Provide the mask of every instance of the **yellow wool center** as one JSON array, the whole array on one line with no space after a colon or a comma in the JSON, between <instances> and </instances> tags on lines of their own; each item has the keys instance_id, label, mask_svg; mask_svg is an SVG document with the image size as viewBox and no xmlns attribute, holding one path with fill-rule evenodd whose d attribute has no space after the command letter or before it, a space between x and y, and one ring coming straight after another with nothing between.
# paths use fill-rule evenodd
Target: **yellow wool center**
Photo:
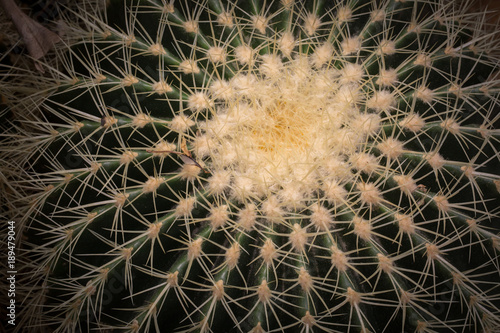
<instances>
[{"instance_id":1,"label":"yellow wool center","mask_svg":"<svg viewBox=\"0 0 500 333\"><path fill-rule=\"evenodd\" d=\"M266 188L267 195L275 191L270 188L276 185L279 189L292 182L317 189L317 175L322 167L331 163L332 159L347 161L351 155L359 151L367 136L358 128L361 113L356 104L363 98L358 82L345 82L345 76L342 71L332 68L313 68L307 58L282 63L281 61L270 64L258 64L251 70L236 75L229 81L212 83L211 90L215 99L215 112L212 117L200 126L205 142L206 153L203 157L214 171L229 170L236 179L248 179L247 188Z\"/></svg>"},{"instance_id":2,"label":"yellow wool center","mask_svg":"<svg viewBox=\"0 0 500 333\"><path fill-rule=\"evenodd\" d=\"M255 125L254 130L248 135L248 139L252 141L255 147L271 154L275 157L283 150L290 150L303 151L310 147L310 131L314 126L313 121L317 120L316 114L310 115L304 112L296 105L297 103L282 101L278 100L274 105L267 107L262 114L263 116ZM304 115L308 116L313 119L307 119Z\"/></svg>"}]
</instances>

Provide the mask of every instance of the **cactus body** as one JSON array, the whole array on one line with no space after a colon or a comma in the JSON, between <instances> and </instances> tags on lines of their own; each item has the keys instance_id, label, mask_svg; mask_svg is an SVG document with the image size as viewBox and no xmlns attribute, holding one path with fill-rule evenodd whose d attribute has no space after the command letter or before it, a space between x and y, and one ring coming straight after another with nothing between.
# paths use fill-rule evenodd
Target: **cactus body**
<instances>
[{"instance_id":1,"label":"cactus body","mask_svg":"<svg viewBox=\"0 0 500 333\"><path fill-rule=\"evenodd\" d=\"M218 1L111 1L102 14L84 6L78 15L86 27L68 24L74 38L61 58L64 68L53 72L54 83L42 104L36 148L29 162L33 186L44 189L32 199L24 224L32 288L21 316L25 327L62 331L173 332L490 332L500 330L499 214L500 200L499 88L494 76L499 60L487 51L495 46L493 38L478 28L477 17L453 2L415 1Z\"/></svg>"}]
</instances>

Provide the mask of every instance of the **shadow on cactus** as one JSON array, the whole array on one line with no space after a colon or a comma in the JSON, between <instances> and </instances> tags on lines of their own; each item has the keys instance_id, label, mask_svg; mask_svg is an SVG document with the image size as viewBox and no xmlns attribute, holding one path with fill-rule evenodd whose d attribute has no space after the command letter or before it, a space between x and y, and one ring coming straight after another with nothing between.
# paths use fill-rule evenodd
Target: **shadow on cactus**
<instances>
[{"instance_id":1,"label":"shadow on cactus","mask_svg":"<svg viewBox=\"0 0 500 333\"><path fill-rule=\"evenodd\" d=\"M203 332L492 332L500 330L500 156L498 58L487 51L500 47L495 35L482 31L482 17L451 1L250 1L116 1L110 1L104 14L84 8L76 14L86 23L85 29L67 22L72 41L66 54L61 50L62 71L53 71L53 89L40 106L45 120L39 122L38 148L33 154L33 186L46 189L37 196L26 221L31 270L39 288L29 294L21 317L25 327L46 327L56 331Z\"/></svg>"}]
</instances>

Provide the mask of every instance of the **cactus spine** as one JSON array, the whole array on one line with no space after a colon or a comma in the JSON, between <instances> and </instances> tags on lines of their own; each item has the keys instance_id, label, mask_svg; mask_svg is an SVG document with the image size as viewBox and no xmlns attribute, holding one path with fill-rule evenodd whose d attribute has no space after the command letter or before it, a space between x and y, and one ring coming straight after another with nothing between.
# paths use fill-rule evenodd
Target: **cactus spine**
<instances>
[{"instance_id":1,"label":"cactus spine","mask_svg":"<svg viewBox=\"0 0 500 333\"><path fill-rule=\"evenodd\" d=\"M32 198L24 221L30 290L21 318L25 327L62 331L194 332L492 332L500 330L499 214L500 200L499 111L498 58L489 51L500 46L493 33L487 35L481 27L481 16L467 12L467 3L423 0L271 1L116 1L110 1L103 13L83 5L75 14L85 25L66 23L69 48L59 50L61 68L46 68L52 75L32 125L42 134L21 140L26 147L35 147L26 163L32 187L44 189Z\"/></svg>"}]
</instances>

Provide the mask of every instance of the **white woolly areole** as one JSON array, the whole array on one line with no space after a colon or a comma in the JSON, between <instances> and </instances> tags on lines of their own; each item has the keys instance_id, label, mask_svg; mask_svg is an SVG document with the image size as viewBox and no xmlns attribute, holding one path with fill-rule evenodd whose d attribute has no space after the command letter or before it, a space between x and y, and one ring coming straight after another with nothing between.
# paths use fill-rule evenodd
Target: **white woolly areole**
<instances>
[{"instance_id":1,"label":"white woolly areole","mask_svg":"<svg viewBox=\"0 0 500 333\"><path fill-rule=\"evenodd\" d=\"M152 224L150 225L147 233L149 238L152 239L153 239L157 238L160 232L162 224L159 221L158 223Z\"/></svg>"},{"instance_id":2,"label":"white woolly areole","mask_svg":"<svg viewBox=\"0 0 500 333\"><path fill-rule=\"evenodd\" d=\"M307 332L309 328L315 326L316 324L316 319L311 315L309 311L306 311L305 315L300 319L301 321L304 325L306 329Z\"/></svg>"},{"instance_id":3,"label":"white woolly areole","mask_svg":"<svg viewBox=\"0 0 500 333\"><path fill-rule=\"evenodd\" d=\"M359 38L360 37L353 37L349 38L346 38L346 39L342 41L341 46L342 51L342 55L350 55L356 53L360 50L361 46L361 42Z\"/></svg>"},{"instance_id":4,"label":"white woolly areole","mask_svg":"<svg viewBox=\"0 0 500 333\"><path fill-rule=\"evenodd\" d=\"M353 220L354 228L354 234L360 238L366 241L369 241L372 235L372 227L369 221L359 217L355 217Z\"/></svg>"},{"instance_id":5,"label":"white woolly areole","mask_svg":"<svg viewBox=\"0 0 500 333\"><path fill-rule=\"evenodd\" d=\"M257 217L255 205L251 204L250 204L245 207L246 208L241 209L239 213L239 217L237 222L240 227L247 231L252 230L257 220Z\"/></svg>"},{"instance_id":6,"label":"white woolly areole","mask_svg":"<svg viewBox=\"0 0 500 333\"><path fill-rule=\"evenodd\" d=\"M397 81L397 74L395 69L390 69L388 70L381 70L379 74L379 78L377 79L376 83L381 86L394 86Z\"/></svg>"},{"instance_id":7,"label":"white woolly areole","mask_svg":"<svg viewBox=\"0 0 500 333\"><path fill-rule=\"evenodd\" d=\"M149 116L143 113L139 113L133 117L132 122L133 125L139 128L142 128L148 124L152 121L152 118Z\"/></svg>"},{"instance_id":8,"label":"white woolly areole","mask_svg":"<svg viewBox=\"0 0 500 333\"><path fill-rule=\"evenodd\" d=\"M202 246L203 240L202 238L198 238L188 244L188 261L192 261L199 258L202 254Z\"/></svg>"},{"instance_id":9,"label":"white woolly areole","mask_svg":"<svg viewBox=\"0 0 500 333\"><path fill-rule=\"evenodd\" d=\"M375 171L379 165L377 161L377 158L373 155L365 153L358 153L360 154L355 154L351 156L349 160L351 163L354 169L364 172L368 174L369 174Z\"/></svg>"},{"instance_id":10,"label":"white woolly areole","mask_svg":"<svg viewBox=\"0 0 500 333\"><path fill-rule=\"evenodd\" d=\"M313 286L314 281L311 276L304 267L301 267L298 276L298 282L304 292L309 293Z\"/></svg>"},{"instance_id":11,"label":"white woolly areole","mask_svg":"<svg viewBox=\"0 0 500 333\"><path fill-rule=\"evenodd\" d=\"M147 181L144 183L143 188L143 193L146 193L155 192L158 187L164 182L164 179L161 177L155 178L157 177L149 177Z\"/></svg>"},{"instance_id":12,"label":"white woolly areole","mask_svg":"<svg viewBox=\"0 0 500 333\"><path fill-rule=\"evenodd\" d=\"M165 13L173 13L175 12L175 8L173 2L172 0L172 2L164 4L163 11Z\"/></svg>"},{"instance_id":13,"label":"white woolly areole","mask_svg":"<svg viewBox=\"0 0 500 333\"><path fill-rule=\"evenodd\" d=\"M350 7L346 6L342 6L337 9L337 15L336 13L337 18L340 23L349 21L352 17L352 10Z\"/></svg>"},{"instance_id":14,"label":"white woolly areole","mask_svg":"<svg viewBox=\"0 0 500 333\"><path fill-rule=\"evenodd\" d=\"M124 87L128 87L139 82L139 79L136 77L132 75L128 74L129 75L125 75L121 82Z\"/></svg>"},{"instance_id":15,"label":"white woolly areole","mask_svg":"<svg viewBox=\"0 0 500 333\"><path fill-rule=\"evenodd\" d=\"M333 219L328 209L318 204L319 205L314 205L311 208L312 215L311 213L310 219L312 223L318 230L322 231L326 231L330 229L331 224L333 224Z\"/></svg>"},{"instance_id":16,"label":"white woolly areole","mask_svg":"<svg viewBox=\"0 0 500 333\"><path fill-rule=\"evenodd\" d=\"M211 91L214 98L226 100L230 98L234 92L233 93L232 88L228 81L224 80L216 80L214 81L213 81L210 87L210 91Z\"/></svg>"},{"instance_id":17,"label":"white woolly areole","mask_svg":"<svg viewBox=\"0 0 500 333\"><path fill-rule=\"evenodd\" d=\"M255 93L257 88L257 78L252 74L239 74L234 77L231 81L231 83L235 90L235 94L239 94L242 96L248 96ZM240 102L239 107L244 109L246 105Z\"/></svg>"},{"instance_id":18,"label":"white woolly areole","mask_svg":"<svg viewBox=\"0 0 500 333\"><path fill-rule=\"evenodd\" d=\"M424 86L420 87L415 91L415 97L419 99L428 104L429 104L433 101L434 97L434 95L433 91L428 88Z\"/></svg>"},{"instance_id":19,"label":"white woolly areole","mask_svg":"<svg viewBox=\"0 0 500 333\"><path fill-rule=\"evenodd\" d=\"M321 24L321 22L318 16L313 13L308 13L304 20L303 26L306 33L306 34L310 36L315 34Z\"/></svg>"},{"instance_id":20,"label":"white woolly areole","mask_svg":"<svg viewBox=\"0 0 500 333\"><path fill-rule=\"evenodd\" d=\"M213 104L208 95L202 92L197 92L188 97L188 107L193 111L200 111L211 107Z\"/></svg>"},{"instance_id":21,"label":"white woolly areole","mask_svg":"<svg viewBox=\"0 0 500 333\"><path fill-rule=\"evenodd\" d=\"M435 195L433 199L438 209L443 212L448 212L450 208L450 205L446 197L442 195Z\"/></svg>"},{"instance_id":22,"label":"white woolly areole","mask_svg":"<svg viewBox=\"0 0 500 333\"><path fill-rule=\"evenodd\" d=\"M414 64L417 65L425 67L429 67L432 65L432 61L430 57L428 55L421 53L417 55L417 56L415 59Z\"/></svg>"},{"instance_id":23,"label":"white woolly areole","mask_svg":"<svg viewBox=\"0 0 500 333\"><path fill-rule=\"evenodd\" d=\"M370 15L371 20L375 22L382 21L385 19L386 15L385 11L381 9L379 9L371 12Z\"/></svg>"},{"instance_id":24,"label":"white woolly areole","mask_svg":"<svg viewBox=\"0 0 500 333\"><path fill-rule=\"evenodd\" d=\"M231 247L226 250L225 257L225 261L229 269L231 270L237 266L238 262L241 252L240 247L238 243L233 243Z\"/></svg>"},{"instance_id":25,"label":"white woolly areole","mask_svg":"<svg viewBox=\"0 0 500 333\"><path fill-rule=\"evenodd\" d=\"M191 33L196 33L199 31L198 22L197 22L194 20L190 20L183 22L183 27L186 32Z\"/></svg>"},{"instance_id":26,"label":"white woolly areole","mask_svg":"<svg viewBox=\"0 0 500 333\"><path fill-rule=\"evenodd\" d=\"M331 181L324 184L323 189L325 195L327 199L330 204L334 204L339 206L346 202L347 194L347 190L341 185L340 185L338 181Z\"/></svg>"},{"instance_id":27,"label":"white woolly areole","mask_svg":"<svg viewBox=\"0 0 500 333\"><path fill-rule=\"evenodd\" d=\"M268 20L265 16L259 15L254 15L256 16L252 16L251 21L252 19L252 24L255 29L262 34L265 34L266 28L267 28Z\"/></svg>"},{"instance_id":28,"label":"white woolly areole","mask_svg":"<svg viewBox=\"0 0 500 333\"><path fill-rule=\"evenodd\" d=\"M376 205L378 204L382 201L382 197L380 191L376 186L374 183L359 183L358 182L357 187L360 192L360 198L363 203L370 205Z\"/></svg>"},{"instance_id":29,"label":"white woolly areole","mask_svg":"<svg viewBox=\"0 0 500 333\"><path fill-rule=\"evenodd\" d=\"M295 39L292 33L290 32L285 32L279 40L278 43L280 49L283 54L288 57L292 54L291 53L295 47L296 43Z\"/></svg>"},{"instance_id":30,"label":"white woolly areole","mask_svg":"<svg viewBox=\"0 0 500 333\"><path fill-rule=\"evenodd\" d=\"M380 128L381 119L378 114L370 113L361 114L352 120L351 125L352 123L352 128L363 133L367 135L375 135L379 132Z\"/></svg>"},{"instance_id":31,"label":"white woolly areole","mask_svg":"<svg viewBox=\"0 0 500 333\"><path fill-rule=\"evenodd\" d=\"M395 104L395 99L391 92L386 90L382 90L380 91L374 92L373 96L366 102L366 107L374 109L378 111L389 111Z\"/></svg>"},{"instance_id":32,"label":"white woolly areole","mask_svg":"<svg viewBox=\"0 0 500 333\"><path fill-rule=\"evenodd\" d=\"M190 215L193 209L196 202L196 197L187 197L189 198L184 198L180 199L174 213L176 217L185 217Z\"/></svg>"},{"instance_id":33,"label":"white woolly areole","mask_svg":"<svg viewBox=\"0 0 500 333\"><path fill-rule=\"evenodd\" d=\"M323 65L328 63L333 55L334 51L334 50L333 46L329 43L325 43L318 47L317 47L315 51L312 56L312 62L315 67L320 67Z\"/></svg>"},{"instance_id":34,"label":"white woolly areole","mask_svg":"<svg viewBox=\"0 0 500 333\"><path fill-rule=\"evenodd\" d=\"M278 194L281 201L285 207L292 210L298 207L302 207L304 203L304 197L303 188L300 184L292 182L284 185L282 190Z\"/></svg>"},{"instance_id":35,"label":"white woolly areole","mask_svg":"<svg viewBox=\"0 0 500 333\"><path fill-rule=\"evenodd\" d=\"M223 47L215 46L214 47L210 47L207 52L208 59L212 62L217 63L217 62L221 63L225 62L226 58L226 52Z\"/></svg>"},{"instance_id":36,"label":"white woolly areole","mask_svg":"<svg viewBox=\"0 0 500 333\"><path fill-rule=\"evenodd\" d=\"M165 157L169 155L170 153L167 151L172 151L176 150L176 146L175 144L164 141L160 141L160 142L156 144L154 149L153 150L153 154L154 156Z\"/></svg>"},{"instance_id":37,"label":"white woolly areole","mask_svg":"<svg viewBox=\"0 0 500 333\"><path fill-rule=\"evenodd\" d=\"M179 65L179 69L185 74L189 74L193 73L196 74L200 73L200 70L195 61L190 59L185 59L187 60L183 60Z\"/></svg>"},{"instance_id":38,"label":"white woolly areole","mask_svg":"<svg viewBox=\"0 0 500 333\"><path fill-rule=\"evenodd\" d=\"M217 171L213 172L212 176L208 179L208 188L210 192L210 193L217 194L221 194L228 188L230 183L231 177L230 173L228 171L220 170L221 171Z\"/></svg>"},{"instance_id":39,"label":"white woolly areole","mask_svg":"<svg viewBox=\"0 0 500 333\"><path fill-rule=\"evenodd\" d=\"M364 74L364 70L362 66L358 64L348 63L343 67L342 73L343 72L342 78L341 78L340 82L341 84L352 83L357 83L361 81Z\"/></svg>"},{"instance_id":40,"label":"white woolly areole","mask_svg":"<svg viewBox=\"0 0 500 333\"><path fill-rule=\"evenodd\" d=\"M330 248L331 252L331 262L333 267L337 268L340 272L344 272L347 270L348 266L349 260L345 253L341 250L335 245Z\"/></svg>"},{"instance_id":41,"label":"white woolly areole","mask_svg":"<svg viewBox=\"0 0 500 333\"><path fill-rule=\"evenodd\" d=\"M165 94L173 91L172 87L165 82L166 81L160 80L162 81L154 82L152 85L152 89L158 94Z\"/></svg>"},{"instance_id":42,"label":"white woolly areole","mask_svg":"<svg viewBox=\"0 0 500 333\"><path fill-rule=\"evenodd\" d=\"M262 246L260 252L261 255L265 264L267 265L271 265L274 259L275 260L278 256L278 254L275 246L271 239L266 239L266 240Z\"/></svg>"},{"instance_id":43,"label":"white woolly areole","mask_svg":"<svg viewBox=\"0 0 500 333\"><path fill-rule=\"evenodd\" d=\"M223 299L225 295L224 289L224 285L223 280L220 280L215 283L214 284L211 289L212 289L212 297L217 301L219 301ZM232 269L229 263L228 266L230 266L230 269Z\"/></svg>"},{"instance_id":44,"label":"white woolly areole","mask_svg":"<svg viewBox=\"0 0 500 333\"><path fill-rule=\"evenodd\" d=\"M399 125L405 129L415 133L416 132L420 131L425 125L425 121L422 117L417 114L413 113L402 119L399 123Z\"/></svg>"},{"instance_id":45,"label":"white woolly areole","mask_svg":"<svg viewBox=\"0 0 500 333\"><path fill-rule=\"evenodd\" d=\"M195 180L201 172L201 170L199 166L192 164L183 164L180 171L179 176L183 179L191 181Z\"/></svg>"},{"instance_id":46,"label":"white woolly areole","mask_svg":"<svg viewBox=\"0 0 500 333\"><path fill-rule=\"evenodd\" d=\"M293 231L290 232L289 237L289 241L291 244L292 248L298 252L304 252L308 237L306 229L301 227L301 226L297 223L293 225Z\"/></svg>"},{"instance_id":47,"label":"white woolly areole","mask_svg":"<svg viewBox=\"0 0 500 333\"><path fill-rule=\"evenodd\" d=\"M148 49L153 55L157 56L161 55L165 55L166 53L166 51L162 45L158 43L157 43L150 45Z\"/></svg>"},{"instance_id":48,"label":"white woolly areole","mask_svg":"<svg viewBox=\"0 0 500 333\"><path fill-rule=\"evenodd\" d=\"M229 28L232 28L234 25L233 20L233 16L228 12L223 12L218 15L217 22L221 25L223 25Z\"/></svg>"},{"instance_id":49,"label":"white woolly areole","mask_svg":"<svg viewBox=\"0 0 500 333\"><path fill-rule=\"evenodd\" d=\"M118 193L113 196L114 201L114 205L117 207L123 207L128 198L129 194L123 193Z\"/></svg>"},{"instance_id":50,"label":"white woolly areole","mask_svg":"<svg viewBox=\"0 0 500 333\"><path fill-rule=\"evenodd\" d=\"M130 151L126 151L121 155L120 160L120 164L128 164L134 160L138 155L138 153L136 152Z\"/></svg>"},{"instance_id":51,"label":"white woolly areole","mask_svg":"<svg viewBox=\"0 0 500 333\"><path fill-rule=\"evenodd\" d=\"M134 34L129 34L125 36L123 36L123 40L125 44L125 45L130 46L135 42L137 41L136 36L135 38Z\"/></svg>"},{"instance_id":52,"label":"white woolly areole","mask_svg":"<svg viewBox=\"0 0 500 333\"><path fill-rule=\"evenodd\" d=\"M415 231L415 225L411 216L405 214L401 214L397 213L396 215L395 213L395 218L398 222L399 228L402 232L412 235Z\"/></svg>"},{"instance_id":53,"label":"white woolly areole","mask_svg":"<svg viewBox=\"0 0 500 333\"><path fill-rule=\"evenodd\" d=\"M401 191L407 195L409 195L414 192L417 188L417 185L415 181L411 176L407 175L396 175L392 177L397 183Z\"/></svg>"},{"instance_id":54,"label":"white woolly areole","mask_svg":"<svg viewBox=\"0 0 500 333\"><path fill-rule=\"evenodd\" d=\"M266 304L270 301L272 295L270 290L267 284L267 281L263 279L257 290L257 295L260 302Z\"/></svg>"},{"instance_id":55,"label":"white woolly areole","mask_svg":"<svg viewBox=\"0 0 500 333\"><path fill-rule=\"evenodd\" d=\"M234 54L237 60L242 64L247 64L252 62L253 58L254 50L250 47L246 45L241 45L237 47L236 47L234 51Z\"/></svg>"},{"instance_id":56,"label":"white woolly areole","mask_svg":"<svg viewBox=\"0 0 500 333\"><path fill-rule=\"evenodd\" d=\"M440 125L441 127L447 130L451 133L455 135L459 135L460 133L460 125L452 118L446 118Z\"/></svg>"},{"instance_id":57,"label":"white woolly areole","mask_svg":"<svg viewBox=\"0 0 500 333\"><path fill-rule=\"evenodd\" d=\"M437 152L433 152L433 153L426 154L424 157L432 168L436 170L440 169L444 166L445 162L444 158L438 153Z\"/></svg>"},{"instance_id":58,"label":"white woolly areole","mask_svg":"<svg viewBox=\"0 0 500 333\"><path fill-rule=\"evenodd\" d=\"M387 138L387 139L379 143L377 146L381 153L387 157L393 159L397 158L402 154L404 150L402 142L396 139L392 138Z\"/></svg>"},{"instance_id":59,"label":"white woolly areole","mask_svg":"<svg viewBox=\"0 0 500 333\"><path fill-rule=\"evenodd\" d=\"M232 197L240 202L244 202L246 198L252 197L253 193L254 195L255 184L251 179L240 175L235 177L233 186L233 190L231 193Z\"/></svg>"},{"instance_id":60,"label":"white woolly areole","mask_svg":"<svg viewBox=\"0 0 500 333\"><path fill-rule=\"evenodd\" d=\"M175 131L180 133L184 133L185 132L196 123L185 115L178 115L174 117L173 117L170 123L170 127Z\"/></svg>"},{"instance_id":61,"label":"white woolly areole","mask_svg":"<svg viewBox=\"0 0 500 333\"><path fill-rule=\"evenodd\" d=\"M210 215L209 213L208 219L210 222L213 229L215 230L224 226L229 219L229 213L228 206L226 205L222 205L217 207L212 207L210 210Z\"/></svg>"},{"instance_id":62,"label":"white woolly areole","mask_svg":"<svg viewBox=\"0 0 500 333\"><path fill-rule=\"evenodd\" d=\"M394 41L386 40L387 39L382 39L379 43L379 52L383 55L392 55L396 53L396 46Z\"/></svg>"},{"instance_id":63,"label":"white woolly areole","mask_svg":"<svg viewBox=\"0 0 500 333\"><path fill-rule=\"evenodd\" d=\"M204 158L208 156L211 150L213 140L208 138L206 135L200 135L202 136L198 136L193 140L192 145L193 143L193 149L195 153L198 158Z\"/></svg>"},{"instance_id":64,"label":"white woolly areole","mask_svg":"<svg viewBox=\"0 0 500 333\"><path fill-rule=\"evenodd\" d=\"M379 261L379 269L388 274L389 274L392 272L393 268L393 260L390 258L382 254L383 253L379 253L378 252L377 257Z\"/></svg>"},{"instance_id":65,"label":"white woolly areole","mask_svg":"<svg viewBox=\"0 0 500 333\"><path fill-rule=\"evenodd\" d=\"M88 169L90 173L95 175L98 172L102 165L101 163L93 162L89 165Z\"/></svg>"},{"instance_id":66,"label":"white woolly areole","mask_svg":"<svg viewBox=\"0 0 500 333\"><path fill-rule=\"evenodd\" d=\"M262 203L261 209L263 213L264 213L266 218L270 219L271 221L275 221L281 219L284 213L284 212L281 207L281 204L274 194L273 196L270 196L267 200Z\"/></svg>"},{"instance_id":67,"label":"white woolly areole","mask_svg":"<svg viewBox=\"0 0 500 333\"><path fill-rule=\"evenodd\" d=\"M261 56L262 62L260 66L260 72L265 75L271 77L281 74L281 71L283 67L283 64L279 56L271 54L266 54Z\"/></svg>"}]
</instances>

